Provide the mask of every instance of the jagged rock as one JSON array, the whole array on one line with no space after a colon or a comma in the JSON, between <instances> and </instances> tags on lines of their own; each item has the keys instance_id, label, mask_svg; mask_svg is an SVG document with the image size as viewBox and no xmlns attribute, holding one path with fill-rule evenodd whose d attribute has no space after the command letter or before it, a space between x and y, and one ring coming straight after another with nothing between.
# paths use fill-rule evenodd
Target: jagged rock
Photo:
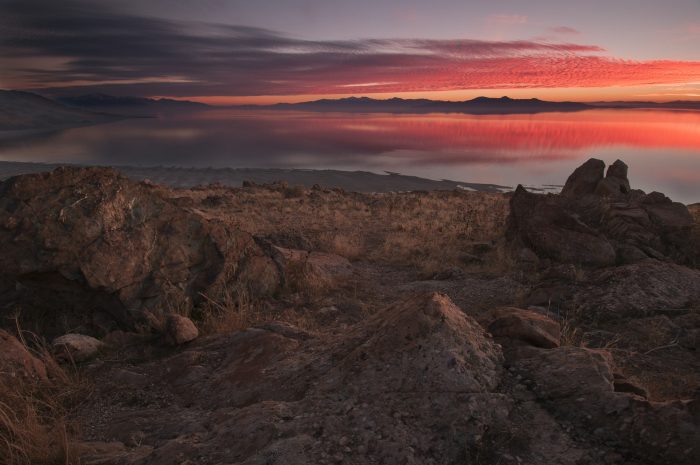
<instances>
[{"instance_id":1,"label":"jagged rock","mask_svg":"<svg viewBox=\"0 0 700 465\"><path fill-rule=\"evenodd\" d=\"M495 337L519 340L540 348L551 348L558 347L560 338L560 327L559 323L547 317L532 311L510 307L491 309L483 318L484 323L488 331Z\"/></svg>"},{"instance_id":2,"label":"jagged rock","mask_svg":"<svg viewBox=\"0 0 700 465\"><path fill-rule=\"evenodd\" d=\"M598 195L614 197L629 193L631 189L627 176L628 170L628 166L620 160L616 160L613 164L609 166L605 178L599 181L594 192Z\"/></svg>"},{"instance_id":3,"label":"jagged rock","mask_svg":"<svg viewBox=\"0 0 700 465\"><path fill-rule=\"evenodd\" d=\"M39 359L31 354L23 344L19 340L9 333L0 329L0 383L14 383L22 379L30 380L34 379L43 380L47 380L47 372L44 363Z\"/></svg>"},{"instance_id":4,"label":"jagged rock","mask_svg":"<svg viewBox=\"0 0 700 465\"><path fill-rule=\"evenodd\" d=\"M680 263L694 264L698 261L698 248L691 236L694 225L693 218L686 207L658 193L645 194L631 189L627 177L627 167L620 159L611 166L603 179L604 164L601 160L591 159L573 171L560 195L531 194L519 186L511 198L508 235L516 250L524 246L531 248L540 258L547 258L560 263L570 263L593 267L604 267L616 264L633 263L650 258L675 260Z\"/></svg>"},{"instance_id":5,"label":"jagged rock","mask_svg":"<svg viewBox=\"0 0 700 465\"><path fill-rule=\"evenodd\" d=\"M617 179L626 184L629 191L628 170L628 166L622 161L618 159L614 163L609 166L606 174L606 178L613 178Z\"/></svg>"},{"instance_id":6,"label":"jagged rock","mask_svg":"<svg viewBox=\"0 0 700 465\"><path fill-rule=\"evenodd\" d=\"M544 196L528 192L519 185L511 199L511 210L509 228L525 246L535 251L538 256L551 259L563 263L571 263L592 266L608 266L615 263L616 257L614 248L606 238L571 214L559 201L557 196L550 195Z\"/></svg>"},{"instance_id":7,"label":"jagged rock","mask_svg":"<svg viewBox=\"0 0 700 465\"><path fill-rule=\"evenodd\" d=\"M105 346L102 342L90 336L79 334L70 333L59 337L53 340L52 345L54 352L58 359L67 361L82 362L92 358Z\"/></svg>"},{"instance_id":8,"label":"jagged rock","mask_svg":"<svg viewBox=\"0 0 700 465\"><path fill-rule=\"evenodd\" d=\"M47 334L62 333L62 327L77 327L90 322L93 311L108 314L123 329L134 328L147 310L167 311L166 301L176 293L179 301L191 306L198 304L203 292L214 298L220 289L244 285L259 280L247 265L255 260L269 262L270 267L256 266L266 272L275 266L248 234L175 205L156 187L130 181L112 169L100 168L59 168L50 173L19 176L0 183L0 293L2 300L20 303L23 309L33 309L33 316L25 310L22 315L25 327Z\"/></svg>"},{"instance_id":9,"label":"jagged rock","mask_svg":"<svg viewBox=\"0 0 700 465\"><path fill-rule=\"evenodd\" d=\"M601 160L591 158L578 168L569 176L561 192L562 195L575 197L593 193L596 189L600 181L604 179L605 163Z\"/></svg>"},{"instance_id":10,"label":"jagged rock","mask_svg":"<svg viewBox=\"0 0 700 465\"><path fill-rule=\"evenodd\" d=\"M165 337L167 342L172 345L180 345L193 340L199 336L199 332L196 326L189 318L176 314L172 314L167 316L165 324Z\"/></svg>"}]
</instances>

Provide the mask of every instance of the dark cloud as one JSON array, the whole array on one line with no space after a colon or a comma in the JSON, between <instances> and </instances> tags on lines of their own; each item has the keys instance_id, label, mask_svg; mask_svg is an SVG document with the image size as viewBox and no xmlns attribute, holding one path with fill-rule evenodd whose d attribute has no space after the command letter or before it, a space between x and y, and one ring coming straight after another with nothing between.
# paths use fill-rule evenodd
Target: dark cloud
<instances>
[{"instance_id":1,"label":"dark cloud","mask_svg":"<svg viewBox=\"0 0 700 465\"><path fill-rule=\"evenodd\" d=\"M250 27L167 20L124 13L96 3L74 1L0 0L0 86L43 90L55 94L78 93L100 91L123 95L227 96L339 93L347 92L347 85L361 84L364 92L389 92L478 88L597 85L619 79L648 82L678 82L687 77L700 78L700 65L695 62L622 62L595 56L604 50L590 45L529 41L425 40L421 39L333 41L314 41L295 39L270 30ZM639 75L640 70L651 74Z\"/></svg>"}]
</instances>

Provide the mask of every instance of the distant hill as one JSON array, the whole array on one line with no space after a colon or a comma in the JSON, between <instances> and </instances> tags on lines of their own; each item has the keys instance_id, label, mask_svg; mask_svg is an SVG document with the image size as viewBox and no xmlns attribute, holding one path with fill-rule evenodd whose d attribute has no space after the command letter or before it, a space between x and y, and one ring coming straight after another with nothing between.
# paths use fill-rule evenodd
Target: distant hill
<instances>
[{"instance_id":1,"label":"distant hill","mask_svg":"<svg viewBox=\"0 0 700 465\"><path fill-rule=\"evenodd\" d=\"M535 99L512 99L508 97L496 98L480 97L465 101L445 101L422 99L408 99L394 98L386 100L381 100L364 97L351 97L338 99L324 99L315 101L296 103L284 103L272 105L259 106L251 105L241 106L241 108L260 108L286 110L357 112L417 113L456 113L479 114L507 114L579 111L593 108L587 104L575 102L554 102Z\"/></svg>"},{"instance_id":2,"label":"distant hill","mask_svg":"<svg viewBox=\"0 0 700 465\"><path fill-rule=\"evenodd\" d=\"M59 102L54 101L33 93L20 91L0 90L0 131L24 131L57 129L95 124L114 120L119 118L113 115L102 114L75 108L69 107Z\"/></svg>"},{"instance_id":3,"label":"distant hill","mask_svg":"<svg viewBox=\"0 0 700 465\"><path fill-rule=\"evenodd\" d=\"M700 110L700 101L681 101L659 102L629 101L615 101L611 102L593 102L588 105L601 108L624 109L675 109L696 110Z\"/></svg>"},{"instance_id":4,"label":"distant hill","mask_svg":"<svg viewBox=\"0 0 700 465\"><path fill-rule=\"evenodd\" d=\"M170 112L203 110L212 107L202 103L189 101L169 99L163 98L157 99L138 97L119 97L98 93L69 97L64 97L57 99L62 103L76 108L87 109L94 111L101 111L128 116L135 115L153 115Z\"/></svg>"}]
</instances>

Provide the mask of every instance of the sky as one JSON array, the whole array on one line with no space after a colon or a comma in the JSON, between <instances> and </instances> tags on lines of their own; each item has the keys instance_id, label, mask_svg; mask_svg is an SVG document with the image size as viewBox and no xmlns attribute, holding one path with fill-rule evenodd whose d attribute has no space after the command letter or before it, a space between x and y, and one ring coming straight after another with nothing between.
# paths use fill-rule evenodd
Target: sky
<instances>
[{"instance_id":1,"label":"sky","mask_svg":"<svg viewBox=\"0 0 700 465\"><path fill-rule=\"evenodd\" d=\"M555 100L700 100L700 0L566 0L413 1L385 0L246 0L0 0L0 88L30 90L54 97L99 92L117 95L182 98L216 104L289 102L350 96L423 98L462 100L482 95Z\"/></svg>"}]
</instances>

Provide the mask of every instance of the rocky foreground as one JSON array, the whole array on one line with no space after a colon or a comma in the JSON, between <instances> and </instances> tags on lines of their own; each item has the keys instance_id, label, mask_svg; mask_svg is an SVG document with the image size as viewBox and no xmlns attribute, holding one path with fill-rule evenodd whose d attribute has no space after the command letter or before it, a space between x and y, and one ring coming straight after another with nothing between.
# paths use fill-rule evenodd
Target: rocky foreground
<instances>
[{"instance_id":1,"label":"rocky foreground","mask_svg":"<svg viewBox=\"0 0 700 465\"><path fill-rule=\"evenodd\" d=\"M216 186L179 191L131 181L110 168L60 168L50 173L17 176L0 185L0 329L0 463L168 464L697 464L700 458L700 208L672 202L662 194L631 189L626 165L619 161L609 167L593 158L574 172L560 194L533 194L520 187L512 195L456 191L395 194L357 194L335 189L289 187L281 183L235 189ZM61 409L48 410L34 399L60 399Z\"/></svg>"}]
</instances>

